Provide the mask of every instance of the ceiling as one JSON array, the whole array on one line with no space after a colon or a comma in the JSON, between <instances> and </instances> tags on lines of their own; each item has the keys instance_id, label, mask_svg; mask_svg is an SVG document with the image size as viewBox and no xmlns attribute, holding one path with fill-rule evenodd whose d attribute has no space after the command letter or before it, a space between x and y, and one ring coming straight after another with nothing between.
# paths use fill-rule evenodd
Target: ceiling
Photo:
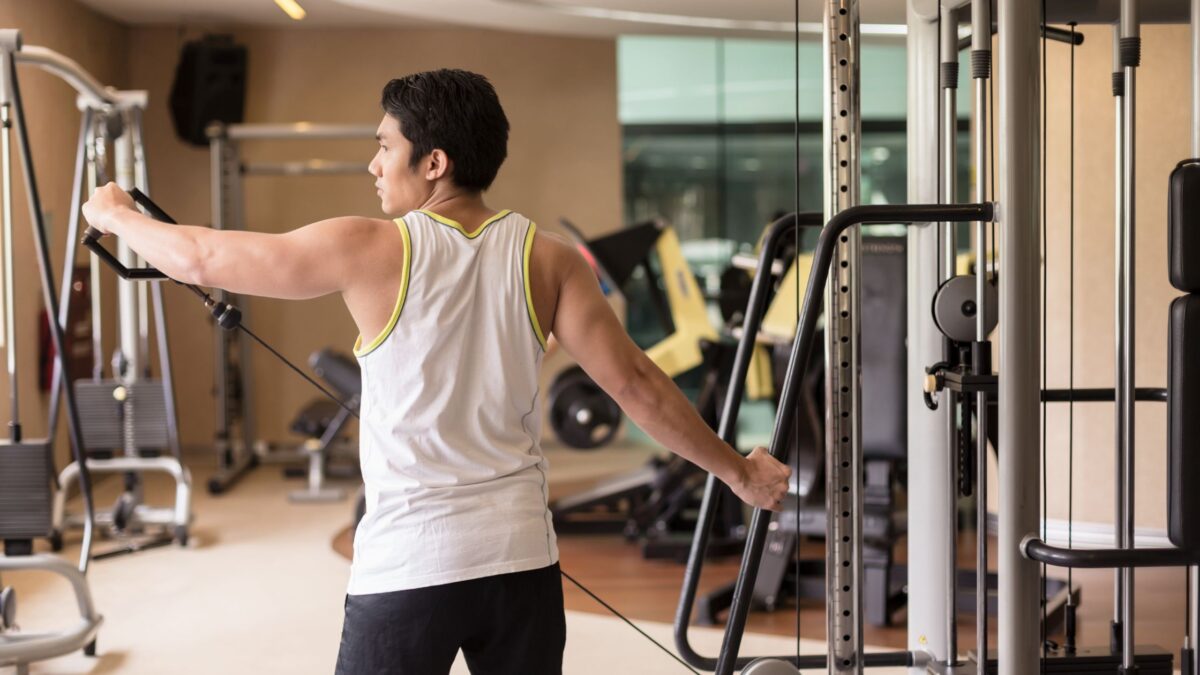
<instances>
[{"instance_id":1,"label":"ceiling","mask_svg":"<svg viewBox=\"0 0 1200 675\"><path fill-rule=\"evenodd\" d=\"M575 35L610 36L633 33L659 33L749 35L763 37L791 35L798 3L802 33L819 34L822 3L809 0L298 0L309 15L303 22L292 21L270 0L79 0L85 4L121 22L133 24L207 24L312 27L350 27L462 25L512 31ZM905 0L863 0L862 5L863 34L896 34L905 19Z\"/></svg>"}]
</instances>

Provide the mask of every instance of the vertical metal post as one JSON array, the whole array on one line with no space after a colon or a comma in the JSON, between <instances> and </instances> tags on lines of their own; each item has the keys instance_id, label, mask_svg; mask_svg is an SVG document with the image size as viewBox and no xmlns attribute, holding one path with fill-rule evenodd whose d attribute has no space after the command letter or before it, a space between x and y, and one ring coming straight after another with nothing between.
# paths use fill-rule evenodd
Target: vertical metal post
<instances>
[{"instance_id":1,"label":"vertical metal post","mask_svg":"<svg viewBox=\"0 0 1200 675\"><path fill-rule=\"evenodd\" d=\"M940 73L942 97L941 120L942 175L940 203L951 204L957 202L957 89L959 65L958 58L958 11L944 1L940 26L941 56ZM947 537L945 550L946 564L951 574L951 580L946 587L945 597L946 666L952 666L958 662L957 612L958 494L959 453L954 450L958 445L957 395L947 390L945 403L950 412L946 418L947 445L951 448L948 460L943 468L944 488L950 493L951 503L945 522ZM956 276L957 250L956 224L951 222L941 223L942 232L943 280ZM953 355L945 353L947 359ZM951 349L947 340L947 350Z\"/></svg>"},{"instance_id":2,"label":"vertical metal post","mask_svg":"<svg viewBox=\"0 0 1200 675\"><path fill-rule=\"evenodd\" d=\"M86 148L94 112L90 107L85 107L81 112L81 120L72 187L71 209L68 219L67 235L64 242L63 275L60 288L58 322L65 332L70 311L73 276L78 245L78 235L86 157ZM52 445L55 438L58 423L61 388L60 369L66 367L66 360L55 360L51 389L49 416L47 435Z\"/></svg>"},{"instance_id":3,"label":"vertical metal post","mask_svg":"<svg viewBox=\"0 0 1200 675\"><path fill-rule=\"evenodd\" d=\"M238 404L238 424L242 439L243 454L239 460L242 466L249 466L256 461L257 447L254 376L252 365L252 345L240 331L224 331L227 340L226 349L237 348ZM228 219L225 225L227 229L245 230L244 184L239 145L233 141L230 145L232 152L226 169L227 187L226 198ZM240 304L240 295L222 293L221 299L232 304Z\"/></svg>"},{"instance_id":4,"label":"vertical metal post","mask_svg":"<svg viewBox=\"0 0 1200 675\"><path fill-rule=\"evenodd\" d=\"M937 180L940 157L937 153L940 124L937 114L939 97L938 0L909 0L907 13L908 105L907 147L908 151L908 202L913 203L937 203L941 189ZM925 653L936 659L945 653L946 587L954 582L954 570L946 566L947 531L942 527L911 527L908 534L909 569L921 571L908 575L908 649ZM940 225L931 223L908 229L908 347L907 392L920 392L925 380L925 367L943 359L943 337L933 321L930 307L941 279L937 272L943 252L938 247ZM942 478L950 453L946 429L949 405L934 413L926 408L920 395L910 395L907 400L909 463L907 482L910 513L922 513L922 522L929 524L946 522L954 502ZM911 675L925 674L925 666L913 666Z\"/></svg>"},{"instance_id":5,"label":"vertical metal post","mask_svg":"<svg viewBox=\"0 0 1200 675\"><path fill-rule=\"evenodd\" d=\"M118 279L118 294L119 352L113 363L113 376L117 381L127 384L133 384L141 380L143 353L141 349L139 325L138 284L132 280ZM121 132L114 142L114 161L116 182L120 188L127 191L135 187L133 137L128 111L120 110L113 113L120 118ZM134 399L130 397L123 400L119 418L122 425L124 454L130 457L137 457L139 450L136 443L137 410L134 406ZM144 483L135 472L127 472L125 476L125 489L138 503L142 503ZM137 267L137 255L122 238L117 240L118 257L126 267Z\"/></svg>"},{"instance_id":6,"label":"vertical metal post","mask_svg":"<svg viewBox=\"0 0 1200 675\"><path fill-rule=\"evenodd\" d=\"M132 383L141 378L141 366L142 356L139 349L139 326L136 281L120 279L118 285L119 344L124 371L113 374L121 382ZM120 116L122 131L114 143L115 176L118 186L127 191L135 187L132 133L127 112L122 111L115 113ZM118 256L122 263L129 267L137 266L136 255L124 240L118 239Z\"/></svg>"},{"instance_id":7,"label":"vertical metal post","mask_svg":"<svg viewBox=\"0 0 1200 675\"><path fill-rule=\"evenodd\" d=\"M861 407L859 335L861 240L860 228L854 227L841 236L832 264L826 315L827 424L826 453L827 523L826 552L828 672L832 673L863 673L863 611ZM825 7L825 71L824 177L826 219L858 202L860 174L859 159L860 130L859 85L859 0L827 0Z\"/></svg>"},{"instance_id":8,"label":"vertical metal post","mask_svg":"<svg viewBox=\"0 0 1200 675\"><path fill-rule=\"evenodd\" d=\"M988 395L980 391L976 397L976 535L977 539L976 556L976 650L979 675L985 675L989 648L988 623L988 508L987 504L988 448ZM991 76L991 0L972 0L972 40L971 63L975 100L975 184L976 202L981 203L988 201L989 168L989 84ZM990 310L987 303L987 223L978 220L975 224L976 290L976 343L973 350L975 361L973 365L977 374L990 374L991 368L986 318Z\"/></svg>"},{"instance_id":9,"label":"vertical metal post","mask_svg":"<svg viewBox=\"0 0 1200 675\"><path fill-rule=\"evenodd\" d=\"M1021 0L998 0L1000 92L998 150L999 218L1006 272L1000 277L999 439L1000 493L999 573L1001 582L999 604L999 674L1004 675L1028 675L1039 671L1039 616L1038 565L1022 556L1019 543L1028 534L1038 532L1040 481L1038 422L1040 393L1040 299L1038 271L1039 249L1038 230L1040 122L1039 109L1041 82L1038 45L1040 20L1037 3Z\"/></svg>"},{"instance_id":10,"label":"vertical metal post","mask_svg":"<svg viewBox=\"0 0 1200 675\"><path fill-rule=\"evenodd\" d=\"M181 459L181 449L178 428L178 417L173 380L172 362L170 357L167 322L161 281L152 281L139 286L149 286L155 321L155 331L159 360L160 376L164 393L165 412L169 450L176 459ZM142 108L134 108L131 112L131 119L135 157L135 177L138 188L145 194L150 194L149 177L144 145ZM149 361L149 351L145 350L147 362ZM148 335L143 334L143 339L148 341ZM149 312L142 311L143 318Z\"/></svg>"},{"instance_id":11,"label":"vertical metal post","mask_svg":"<svg viewBox=\"0 0 1200 675\"><path fill-rule=\"evenodd\" d=\"M218 469L225 469L231 462L231 433L229 415L228 392L227 333L218 325L214 324L214 386L216 425L215 443L218 453ZM222 128L221 133L210 136L210 157L212 200L211 206L212 228L219 230L226 229L228 218L226 200L226 174L229 169L229 141ZM217 301L223 300L222 290L214 289L213 296Z\"/></svg>"},{"instance_id":12,"label":"vertical metal post","mask_svg":"<svg viewBox=\"0 0 1200 675\"><path fill-rule=\"evenodd\" d=\"M940 85L942 93L941 128L942 168L941 203L951 204L957 201L957 85L959 72L958 51L958 11L944 1L939 36L941 43ZM957 257L957 236L955 223L942 223L943 241L943 278L947 279L955 276Z\"/></svg>"},{"instance_id":13,"label":"vertical metal post","mask_svg":"<svg viewBox=\"0 0 1200 675\"><path fill-rule=\"evenodd\" d=\"M13 254L12 166L11 137L13 122L12 103L6 98L0 104L0 124L3 128L0 138L0 162L3 174L0 184L0 197L3 201L3 209L0 218L2 225L3 269L4 338L10 401L10 441L17 442L21 441L18 384L16 374L16 355L17 349L15 323L14 265Z\"/></svg>"},{"instance_id":14,"label":"vertical metal post","mask_svg":"<svg viewBox=\"0 0 1200 675\"><path fill-rule=\"evenodd\" d=\"M1136 265L1135 179L1136 119L1136 69L1140 63L1140 30L1135 0L1121 0L1120 55L1125 81L1123 104L1124 147L1123 166L1123 219L1121 233L1121 266L1118 278L1122 296L1121 329L1118 334L1117 347L1120 369L1116 391L1117 414L1123 421L1120 430L1120 454L1124 471L1120 494L1124 518L1118 523L1120 548L1134 548L1134 498L1135 388ZM1122 608L1122 672L1135 672L1134 653L1134 568L1123 568L1121 572L1123 597Z\"/></svg>"},{"instance_id":15,"label":"vertical metal post","mask_svg":"<svg viewBox=\"0 0 1200 675\"><path fill-rule=\"evenodd\" d=\"M98 257L95 253L89 252L89 285L91 304L91 323L93 358L92 376L95 381L103 377L103 342L101 266ZM97 131L106 125L105 114L94 116L89 132L87 146L85 196L90 197L99 185L100 175L104 170L106 159L106 135Z\"/></svg>"},{"instance_id":16,"label":"vertical metal post","mask_svg":"<svg viewBox=\"0 0 1200 675\"><path fill-rule=\"evenodd\" d=\"M127 122L132 139L134 182L144 194L149 194L148 177L142 131L143 108L139 105L130 106L127 115ZM160 282L136 284L137 296L138 338L139 352L142 363L140 376L147 378L151 376L149 336L149 288L161 289ZM142 262L141 256L136 256L138 263Z\"/></svg>"},{"instance_id":17,"label":"vertical metal post","mask_svg":"<svg viewBox=\"0 0 1200 675\"><path fill-rule=\"evenodd\" d=\"M216 425L215 444L218 455L218 470L209 481L209 491L217 495L230 487L242 474L256 464L252 379L249 341L238 339L238 333L227 331L214 323L214 382L216 398ZM208 129L211 152L212 208L213 227L217 229L242 229L241 168L237 141L231 138L226 127L215 126ZM236 302L237 297L215 288L212 295L219 302ZM235 372L238 379L238 410L234 410L230 385ZM234 443L232 436L235 423L240 427L241 445ZM234 347L238 350L236 372L230 357Z\"/></svg>"},{"instance_id":18,"label":"vertical metal post","mask_svg":"<svg viewBox=\"0 0 1200 675\"><path fill-rule=\"evenodd\" d=\"M1124 107L1125 77L1120 58L1120 31L1118 25L1114 25L1112 35L1112 83L1114 99L1115 140L1114 155L1114 270L1118 275L1122 265L1122 234L1124 218ZM1124 390L1120 382L1121 375L1120 348L1117 346L1114 358L1114 418L1115 422L1114 455L1115 466L1114 477L1115 511L1114 530L1117 544L1121 541L1121 525L1124 521L1124 504L1120 497L1121 487L1124 482L1124 466L1121 455L1124 419L1119 413ZM1110 648L1116 653L1120 648L1120 635L1124 598L1124 582L1121 570L1117 568L1114 572L1114 594L1112 628L1110 636ZM1119 281L1115 284L1114 309L1114 331L1115 341L1118 345L1123 336L1122 328L1123 286Z\"/></svg>"},{"instance_id":19,"label":"vertical metal post","mask_svg":"<svg viewBox=\"0 0 1200 675\"><path fill-rule=\"evenodd\" d=\"M4 68L0 87L0 108L11 102L11 113L19 147L41 284L42 297L50 317L58 316L58 304L54 292L54 284L45 226L26 126L19 85L12 51L5 49L0 54L0 68ZM89 566L94 529L94 514L90 474L85 458L86 448L83 441L77 407L72 388L64 385L69 437L74 458L79 467L80 490L85 512L84 531L78 567L85 574ZM58 359L63 360L65 353L63 328L55 321L50 321L50 337ZM10 166L5 165L3 169L8 175ZM59 372L65 378L65 369ZM14 41L19 44L19 37Z\"/></svg>"}]
</instances>

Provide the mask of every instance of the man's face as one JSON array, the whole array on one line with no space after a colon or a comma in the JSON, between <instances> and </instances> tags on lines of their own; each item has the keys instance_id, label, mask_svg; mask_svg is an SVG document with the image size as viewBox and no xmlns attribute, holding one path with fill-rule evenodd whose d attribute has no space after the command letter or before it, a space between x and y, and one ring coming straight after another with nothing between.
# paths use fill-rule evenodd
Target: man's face
<instances>
[{"instance_id":1,"label":"man's face","mask_svg":"<svg viewBox=\"0 0 1200 675\"><path fill-rule=\"evenodd\" d=\"M433 182L426 178L425 161L420 161L415 168L410 167L412 145L400 131L398 120L385 114L377 130L379 149L369 165L369 171L375 178L375 187L380 198L382 211L389 215L398 216L419 208L433 191Z\"/></svg>"}]
</instances>

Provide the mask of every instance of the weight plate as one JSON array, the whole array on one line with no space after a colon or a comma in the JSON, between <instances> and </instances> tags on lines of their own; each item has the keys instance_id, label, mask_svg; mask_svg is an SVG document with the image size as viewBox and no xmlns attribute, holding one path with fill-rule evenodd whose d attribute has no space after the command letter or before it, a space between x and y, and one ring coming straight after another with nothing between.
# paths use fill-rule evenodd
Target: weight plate
<instances>
[{"instance_id":1,"label":"weight plate","mask_svg":"<svg viewBox=\"0 0 1200 675\"><path fill-rule=\"evenodd\" d=\"M616 403L579 367L573 367L562 372L555 380L550 389L549 397L551 426L560 440L569 447L585 450L595 449L608 443L615 436L620 424L622 413Z\"/></svg>"},{"instance_id":2,"label":"weight plate","mask_svg":"<svg viewBox=\"0 0 1200 675\"><path fill-rule=\"evenodd\" d=\"M933 319L941 332L955 342L970 342L976 340L976 318L978 307L976 296L976 277L972 275L960 275L943 282L934 297L933 306ZM998 322L998 294L994 285L985 283L987 308L986 325L988 334L995 329Z\"/></svg>"}]
</instances>

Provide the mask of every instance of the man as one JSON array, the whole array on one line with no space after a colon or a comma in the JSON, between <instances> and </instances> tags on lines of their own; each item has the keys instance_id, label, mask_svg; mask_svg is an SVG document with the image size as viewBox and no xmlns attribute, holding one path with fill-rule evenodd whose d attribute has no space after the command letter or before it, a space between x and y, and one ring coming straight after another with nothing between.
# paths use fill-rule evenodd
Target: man
<instances>
[{"instance_id":1,"label":"man","mask_svg":"<svg viewBox=\"0 0 1200 675\"><path fill-rule=\"evenodd\" d=\"M460 648L473 674L560 674L566 633L557 547L547 504L546 465L539 443L542 419L537 373L551 335L640 427L665 446L720 478L744 501L760 508L779 509L790 471L759 447L745 457L716 437L672 382L632 343L606 302L586 261L565 241L537 233L534 224L516 212L491 210L482 199L505 158L509 126L496 94L486 78L465 71L438 70L390 81L383 90L378 152L369 166L385 213L400 216L393 221L351 216L329 219L280 235L162 224L136 212L128 195L110 183L83 206L90 225L122 238L148 262L176 280L240 293L295 300L340 293L361 334L355 349L362 371L360 453L367 498L367 511L357 531L337 673L446 673Z\"/></svg>"}]
</instances>

